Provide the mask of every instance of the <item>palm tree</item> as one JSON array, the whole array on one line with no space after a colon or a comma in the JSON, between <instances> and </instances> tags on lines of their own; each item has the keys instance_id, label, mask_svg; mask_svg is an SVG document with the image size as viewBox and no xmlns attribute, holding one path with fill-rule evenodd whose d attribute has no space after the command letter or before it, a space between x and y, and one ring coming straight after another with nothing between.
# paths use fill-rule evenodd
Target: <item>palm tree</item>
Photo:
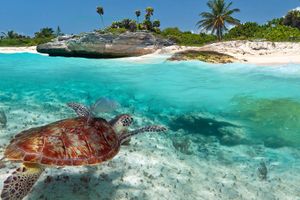
<instances>
[{"instance_id":1,"label":"palm tree","mask_svg":"<svg viewBox=\"0 0 300 200\"><path fill-rule=\"evenodd\" d=\"M285 17L284 16L283 23L284 25L294 27L300 29L300 11L298 10L291 10L293 11L289 11Z\"/></svg>"},{"instance_id":2,"label":"palm tree","mask_svg":"<svg viewBox=\"0 0 300 200\"><path fill-rule=\"evenodd\" d=\"M228 30L226 26L226 24L238 25L241 22L237 19L232 17L231 15L236 12L239 12L240 10L236 8L234 9L230 9L231 5L232 7L232 2L228 3L228 4L223 0L209 0L207 4L208 7L210 8L211 12L203 12L199 15L203 18L201 20L197 22L198 27L199 29L203 29L207 31L211 31L213 35L215 32L219 40L221 40L223 35L224 31Z\"/></svg>"},{"instance_id":3,"label":"palm tree","mask_svg":"<svg viewBox=\"0 0 300 200\"><path fill-rule=\"evenodd\" d=\"M140 10L136 10L135 13L135 14L137 18L137 22L139 23L139 18L141 14L141 11Z\"/></svg>"},{"instance_id":4,"label":"palm tree","mask_svg":"<svg viewBox=\"0 0 300 200\"><path fill-rule=\"evenodd\" d=\"M153 27L155 28L159 28L161 24L159 20L154 20L153 23Z\"/></svg>"},{"instance_id":5,"label":"palm tree","mask_svg":"<svg viewBox=\"0 0 300 200\"><path fill-rule=\"evenodd\" d=\"M103 27L104 29L104 20L103 19L104 11L103 7L99 6L98 6L96 10L96 12L100 15Z\"/></svg>"},{"instance_id":6,"label":"palm tree","mask_svg":"<svg viewBox=\"0 0 300 200\"><path fill-rule=\"evenodd\" d=\"M147 7L146 10L145 20L150 21L150 17L153 16L154 10L152 7Z\"/></svg>"}]
</instances>

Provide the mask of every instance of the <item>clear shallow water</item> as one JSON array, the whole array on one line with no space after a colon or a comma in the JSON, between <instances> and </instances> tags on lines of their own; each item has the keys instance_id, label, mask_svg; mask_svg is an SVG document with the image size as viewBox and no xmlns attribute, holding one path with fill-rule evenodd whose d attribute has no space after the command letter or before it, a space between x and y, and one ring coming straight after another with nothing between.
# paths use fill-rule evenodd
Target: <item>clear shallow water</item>
<instances>
[{"instance_id":1,"label":"clear shallow water","mask_svg":"<svg viewBox=\"0 0 300 200\"><path fill-rule=\"evenodd\" d=\"M228 65L212 65L199 62L167 62L162 59L156 59L145 62L136 62L131 59L108 60L50 57L32 54L0 54L0 105L8 115L8 126L7 131L9 136L13 135L21 130L75 115L64 104L73 101L91 104L100 97L105 96L117 100L122 106L118 112L129 112L138 118L135 127L152 123L164 124L169 127L171 132L165 137L169 139L172 148L191 159L202 157L212 154L219 158L220 154L215 154L214 147L202 147L208 143L222 143L218 148L226 148L228 152L235 151L241 144L245 148L255 148L253 156L248 149L240 152L247 152L253 160L260 156L264 157L268 163L284 162L286 166L277 170L291 169L292 174L298 171L292 167L299 163L297 148L300 144L300 65L293 65L270 67L262 67L251 65L232 64ZM226 163L242 163L252 159L230 155ZM292 147L296 152L286 154L280 147ZM259 148L271 148L261 155ZM249 166L256 167L257 162L253 161ZM7 143L9 138L2 136ZM292 191L291 196L299 194Z\"/></svg>"},{"instance_id":2,"label":"clear shallow water","mask_svg":"<svg viewBox=\"0 0 300 200\"><path fill-rule=\"evenodd\" d=\"M125 108L130 108L130 112L154 119L158 117L166 123L170 123L168 117L180 116L192 113L200 113L215 117L220 117L226 120L233 120L256 136L261 135L263 140L268 138L276 124L277 130L270 135L277 137L293 137L286 142L288 143L300 144L300 132L297 120L300 120L300 67L296 65L291 65L276 67L261 67L237 64L227 65L213 65L196 62L167 62L163 60L157 60L151 63L138 63L129 59L115 60L100 60L73 58L54 58L31 54L14 54L10 55L0 55L0 64L1 68L0 79L0 98L2 105L7 101L15 102L15 106L36 105L42 106L48 103L55 107L54 102L62 104L71 101L77 101L88 104L93 103L98 97L107 96L117 100Z\"/></svg>"}]
</instances>

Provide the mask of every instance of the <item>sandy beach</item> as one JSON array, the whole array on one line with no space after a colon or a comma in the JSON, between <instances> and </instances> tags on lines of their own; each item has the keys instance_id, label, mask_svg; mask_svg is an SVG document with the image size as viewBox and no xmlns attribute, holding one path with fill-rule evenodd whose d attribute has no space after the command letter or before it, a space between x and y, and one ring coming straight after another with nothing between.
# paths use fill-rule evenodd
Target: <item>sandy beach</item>
<instances>
[{"instance_id":1,"label":"sandy beach","mask_svg":"<svg viewBox=\"0 0 300 200\"><path fill-rule=\"evenodd\" d=\"M230 55L237 59L237 62L244 63L254 64L259 65L271 65L294 64L300 64L300 43L284 42L264 42L240 41L231 41L227 42L223 42L215 43L199 47L175 46L167 47L163 49L157 51L156 54L169 54L171 55L177 52L188 50L193 50L214 51Z\"/></svg>"},{"instance_id":2,"label":"sandy beach","mask_svg":"<svg viewBox=\"0 0 300 200\"><path fill-rule=\"evenodd\" d=\"M28 47L0 47L0 53L8 53L6 54L15 53L39 53L36 50L36 46L30 46Z\"/></svg>"}]
</instances>

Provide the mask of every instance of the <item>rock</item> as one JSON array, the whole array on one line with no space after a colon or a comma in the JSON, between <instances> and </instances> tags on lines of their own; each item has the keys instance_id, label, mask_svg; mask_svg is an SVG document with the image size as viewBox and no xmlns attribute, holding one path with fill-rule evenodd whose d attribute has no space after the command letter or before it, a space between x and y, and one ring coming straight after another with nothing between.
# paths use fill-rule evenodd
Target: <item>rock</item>
<instances>
[{"instance_id":1,"label":"rock","mask_svg":"<svg viewBox=\"0 0 300 200\"><path fill-rule=\"evenodd\" d=\"M52 56L78 57L95 58L117 58L124 57L139 56L149 54L154 52L160 48L164 46L169 46L174 44L168 40L158 38L151 33L147 32L128 32L120 34L116 34L108 33L103 34L96 32L91 32L89 33L84 33L77 35L62 36L57 38L50 42L43 44L37 46L37 51L41 53L46 53Z\"/></svg>"},{"instance_id":2,"label":"rock","mask_svg":"<svg viewBox=\"0 0 300 200\"><path fill-rule=\"evenodd\" d=\"M5 128L7 123L7 118L4 111L0 109L0 128Z\"/></svg>"},{"instance_id":3,"label":"rock","mask_svg":"<svg viewBox=\"0 0 300 200\"><path fill-rule=\"evenodd\" d=\"M191 60L197 60L205 62L217 64L220 63L224 64L225 63L233 63L236 59L233 57L229 55L221 53L214 51L207 51L189 50L185 50L187 51L183 51L176 53L170 58L168 60L172 61Z\"/></svg>"},{"instance_id":4,"label":"rock","mask_svg":"<svg viewBox=\"0 0 300 200\"><path fill-rule=\"evenodd\" d=\"M190 114L182 115L171 118L169 123L168 125L171 130L176 131L180 130L181 129L191 134L199 134L207 136L214 136L221 137L224 135L223 130L221 133L221 128L228 127L237 127L237 125L231 123L226 121L224 121L221 119L217 119L213 116L207 115L200 113L195 113Z\"/></svg>"},{"instance_id":5,"label":"rock","mask_svg":"<svg viewBox=\"0 0 300 200\"><path fill-rule=\"evenodd\" d=\"M243 144L247 144L252 143L248 137L244 128L239 125L232 123L221 118L216 118L218 117L198 113L194 114L188 114L170 118L170 121L168 122L168 126L170 130L178 132L182 130L187 134L191 134L195 136L199 134L203 136L213 136L217 138L222 145L231 146ZM181 139L181 141L173 140L173 145L176 149L180 149L181 152L188 154L189 150L190 141Z\"/></svg>"}]
</instances>

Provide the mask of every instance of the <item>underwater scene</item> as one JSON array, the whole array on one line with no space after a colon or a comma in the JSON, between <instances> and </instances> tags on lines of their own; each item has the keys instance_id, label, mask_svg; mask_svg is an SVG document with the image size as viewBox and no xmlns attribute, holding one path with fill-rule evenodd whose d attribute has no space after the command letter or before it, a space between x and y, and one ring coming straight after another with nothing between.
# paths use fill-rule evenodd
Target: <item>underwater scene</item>
<instances>
[{"instance_id":1,"label":"underwater scene","mask_svg":"<svg viewBox=\"0 0 300 200\"><path fill-rule=\"evenodd\" d=\"M86 200L146 200L150 199L171 200L241 199L250 200L300 200L300 66L291 64L282 66L259 66L247 64L209 64L198 61L172 62L161 56L147 59L129 58L100 60L96 59L50 57L37 54L21 53L17 54L0 54L0 150L2 159L6 147L17 134L25 130L50 124L60 120L76 118L78 113L85 115L86 109L81 104L89 107L102 100L91 118L103 118L108 121L122 114L130 114L128 132L134 135L120 146L120 150L111 160L90 166L80 163L75 166L66 166L46 167L31 191L24 199L31 200L67 200L71 199ZM2 161L0 165L0 189L5 186L4 182L11 173L22 165L18 162ZM75 108L66 104L76 101ZM154 129L138 129L142 127L154 127ZM157 127L168 129L160 132Z\"/></svg>"}]
</instances>

